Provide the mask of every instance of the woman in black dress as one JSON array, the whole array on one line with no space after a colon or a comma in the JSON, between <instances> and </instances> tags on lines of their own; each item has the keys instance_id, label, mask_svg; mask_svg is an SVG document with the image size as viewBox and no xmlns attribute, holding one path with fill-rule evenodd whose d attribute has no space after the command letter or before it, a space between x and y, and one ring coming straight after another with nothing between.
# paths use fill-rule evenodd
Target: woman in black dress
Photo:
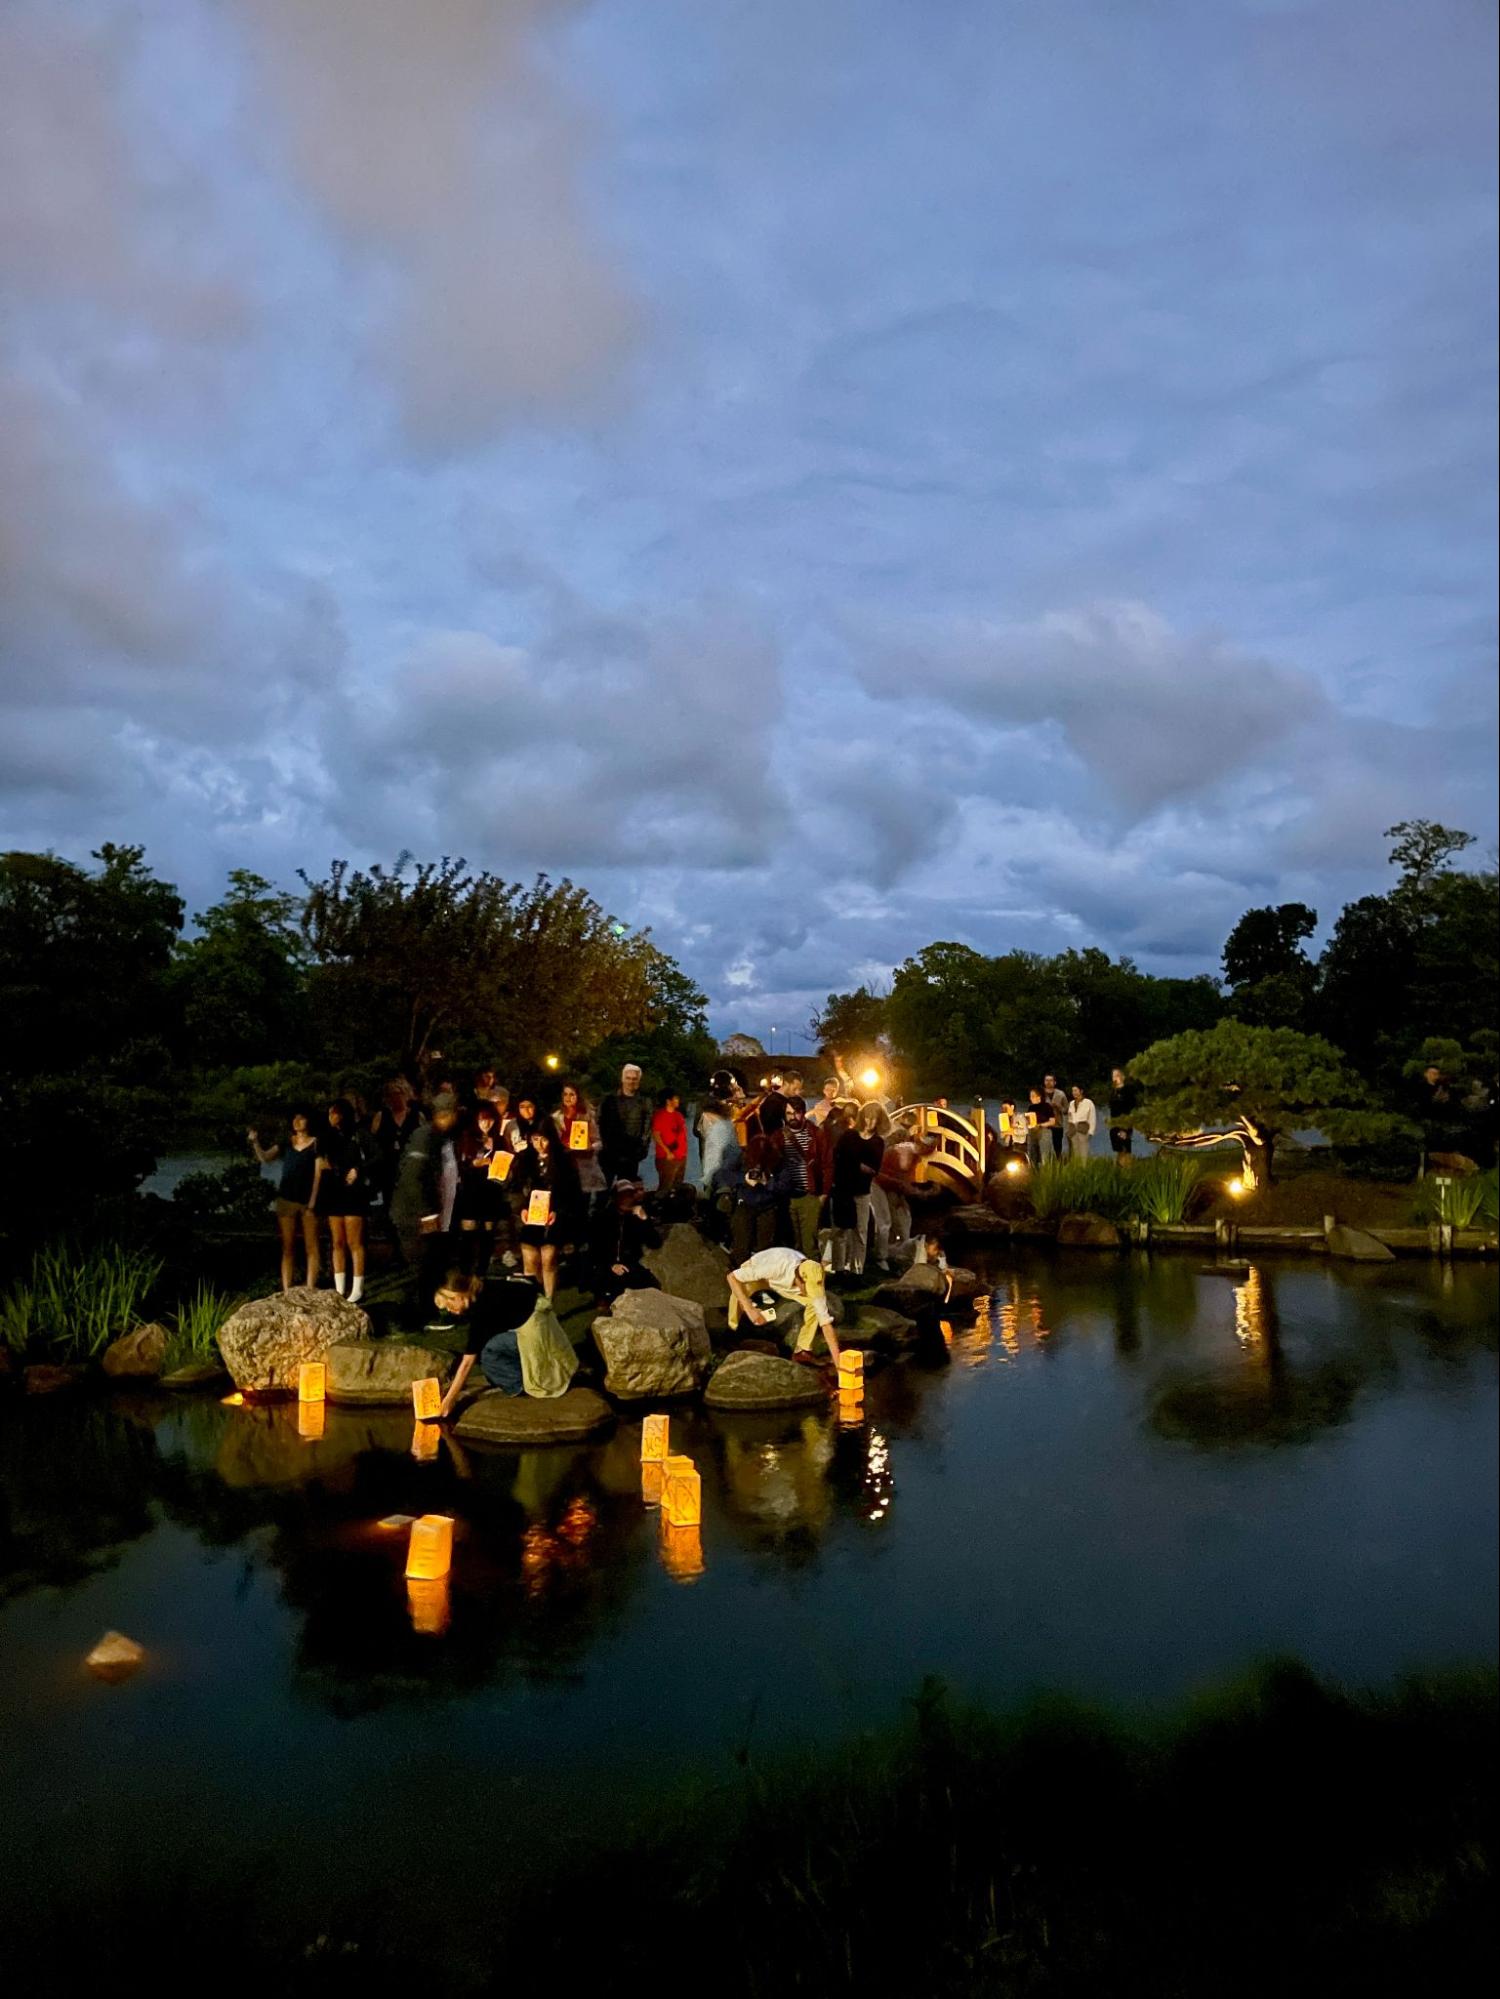
<instances>
[{"instance_id":1,"label":"woman in black dress","mask_svg":"<svg viewBox=\"0 0 1500 1999\"><path fill-rule=\"evenodd\" d=\"M357 1303L363 1295L365 1268L365 1230L370 1198L369 1165L354 1109L345 1097L329 1101L318 1142L313 1204L317 1215L327 1220L330 1232L335 1291Z\"/></svg>"},{"instance_id":2,"label":"woman in black dress","mask_svg":"<svg viewBox=\"0 0 1500 1999\"><path fill-rule=\"evenodd\" d=\"M475 1275L484 1276L496 1247L496 1237L510 1216L503 1166L498 1173L494 1162L512 1158L502 1138L500 1110L491 1100L476 1100L458 1140L459 1185L454 1207L454 1226L461 1238L461 1265Z\"/></svg>"},{"instance_id":3,"label":"woman in black dress","mask_svg":"<svg viewBox=\"0 0 1500 1999\"><path fill-rule=\"evenodd\" d=\"M539 1281L548 1300L556 1294L560 1247L579 1240L583 1205L576 1170L550 1119L541 1118L526 1132L526 1150L518 1159L514 1177L520 1225L518 1232L525 1274Z\"/></svg>"}]
</instances>

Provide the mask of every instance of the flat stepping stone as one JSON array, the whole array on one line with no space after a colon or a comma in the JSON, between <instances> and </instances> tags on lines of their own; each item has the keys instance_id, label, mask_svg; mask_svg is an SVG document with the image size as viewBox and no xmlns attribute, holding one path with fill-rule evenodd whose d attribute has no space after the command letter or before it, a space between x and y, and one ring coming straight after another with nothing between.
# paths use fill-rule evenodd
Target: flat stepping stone
<instances>
[{"instance_id":1,"label":"flat stepping stone","mask_svg":"<svg viewBox=\"0 0 1500 1999\"><path fill-rule=\"evenodd\" d=\"M840 1325L837 1336L841 1345L863 1346L882 1339L904 1341L915 1337L916 1329L914 1321L902 1313L880 1305L865 1305L854 1312Z\"/></svg>"},{"instance_id":2,"label":"flat stepping stone","mask_svg":"<svg viewBox=\"0 0 1500 1999\"><path fill-rule=\"evenodd\" d=\"M589 1388L573 1387L555 1399L510 1396L498 1390L487 1390L465 1406L454 1428L454 1435L463 1442L515 1447L584 1441L608 1429L614 1421L614 1412L602 1396Z\"/></svg>"},{"instance_id":3,"label":"flat stepping stone","mask_svg":"<svg viewBox=\"0 0 1500 1999\"><path fill-rule=\"evenodd\" d=\"M1336 1225L1327 1235L1327 1250L1329 1255L1351 1260L1374 1262L1394 1261L1394 1254L1389 1247L1364 1231L1345 1225Z\"/></svg>"},{"instance_id":4,"label":"flat stepping stone","mask_svg":"<svg viewBox=\"0 0 1500 1999\"><path fill-rule=\"evenodd\" d=\"M986 1204L968 1204L954 1208L945 1220L949 1228L975 1236L997 1236L1010 1234L1010 1223Z\"/></svg>"},{"instance_id":5,"label":"flat stepping stone","mask_svg":"<svg viewBox=\"0 0 1500 1999\"><path fill-rule=\"evenodd\" d=\"M412 1382L428 1378L445 1379L451 1370L454 1356L443 1349L399 1339L346 1341L330 1347L325 1354L327 1399L336 1403L371 1406L410 1405Z\"/></svg>"},{"instance_id":6,"label":"flat stepping stone","mask_svg":"<svg viewBox=\"0 0 1500 1999\"><path fill-rule=\"evenodd\" d=\"M186 1364L162 1376L159 1386L173 1391L190 1391L219 1387L227 1378L227 1373L221 1364L210 1361L199 1361Z\"/></svg>"},{"instance_id":7,"label":"flat stepping stone","mask_svg":"<svg viewBox=\"0 0 1500 1999\"><path fill-rule=\"evenodd\" d=\"M770 1410L827 1403L829 1391L819 1371L792 1361L758 1352L739 1350L728 1355L709 1379L704 1399L710 1407L739 1410Z\"/></svg>"}]
</instances>

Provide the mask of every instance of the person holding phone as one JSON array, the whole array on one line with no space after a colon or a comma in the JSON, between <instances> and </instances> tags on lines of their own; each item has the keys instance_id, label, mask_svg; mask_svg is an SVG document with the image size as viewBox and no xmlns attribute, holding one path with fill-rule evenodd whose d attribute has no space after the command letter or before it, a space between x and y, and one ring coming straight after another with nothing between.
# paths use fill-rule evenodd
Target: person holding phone
<instances>
[{"instance_id":1,"label":"person holding phone","mask_svg":"<svg viewBox=\"0 0 1500 1999\"><path fill-rule=\"evenodd\" d=\"M320 1274L320 1251L318 1221L312 1204L318 1150L311 1111L300 1106L291 1112L287 1137L268 1147L261 1146L259 1130L253 1128L246 1134L256 1160L263 1165L281 1160L275 1207L281 1246L280 1269L282 1291L294 1287L296 1239L300 1231L304 1245L306 1269L305 1285L316 1288Z\"/></svg>"}]
</instances>

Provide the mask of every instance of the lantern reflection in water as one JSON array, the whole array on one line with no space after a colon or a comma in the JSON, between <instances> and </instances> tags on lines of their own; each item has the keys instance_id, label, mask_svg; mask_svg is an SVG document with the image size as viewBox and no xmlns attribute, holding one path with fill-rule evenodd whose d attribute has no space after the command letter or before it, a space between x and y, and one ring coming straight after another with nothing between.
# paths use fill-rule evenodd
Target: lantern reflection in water
<instances>
[{"instance_id":1,"label":"lantern reflection in water","mask_svg":"<svg viewBox=\"0 0 1500 1999\"><path fill-rule=\"evenodd\" d=\"M662 1519L673 1527L697 1526L701 1520L701 1479L692 1459L680 1456L669 1456L665 1462L662 1498Z\"/></svg>"},{"instance_id":2,"label":"lantern reflection in water","mask_svg":"<svg viewBox=\"0 0 1500 1999\"><path fill-rule=\"evenodd\" d=\"M321 1403L326 1396L327 1368L324 1362L308 1362L300 1365L298 1373L298 1398L300 1403Z\"/></svg>"},{"instance_id":3,"label":"lantern reflection in water","mask_svg":"<svg viewBox=\"0 0 1500 1999\"><path fill-rule=\"evenodd\" d=\"M555 1579L581 1570L588 1565L590 1544L598 1525L598 1514L588 1499L580 1495L571 1500L553 1529L540 1522L532 1522L523 1532L520 1560L523 1581L529 1595L537 1595Z\"/></svg>"},{"instance_id":4,"label":"lantern reflection in water","mask_svg":"<svg viewBox=\"0 0 1500 1999\"><path fill-rule=\"evenodd\" d=\"M442 1430L435 1424L418 1422L414 1426L410 1451L413 1458L421 1464L436 1461L439 1456L442 1442Z\"/></svg>"},{"instance_id":5,"label":"lantern reflection in water","mask_svg":"<svg viewBox=\"0 0 1500 1999\"><path fill-rule=\"evenodd\" d=\"M880 1521L888 1511L893 1497L894 1485L890 1467L889 1444L883 1433L872 1429L869 1434L869 1447L863 1484L863 1494L866 1500L866 1517L873 1523Z\"/></svg>"},{"instance_id":6,"label":"lantern reflection in water","mask_svg":"<svg viewBox=\"0 0 1500 1999\"><path fill-rule=\"evenodd\" d=\"M246 1399L243 1393L235 1391L221 1399L223 1406L232 1407L241 1407L245 1405Z\"/></svg>"},{"instance_id":7,"label":"lantern reflection in water","mask_svg":"<svg viewBox=\"0 0 1500 1999\"><path fill-rule=\"evenodd\" d=\"M419 1580L435 1580L447 1576L451 1563L454 1521L449 1515L425 1514L413 1522L410 1532L406 1568L407 1578Z\"/></svg>"},{"instance_id":8,"label":"lantern reflection in water","mask_svg":"<svg viewBox=\"0 0 1500 1999\"><path fill-rule=\"evenodd\" d=\"M665 1477L664 1465L659 1462L643 1462L640 1467L642 1500L648 1506L658 1506L661 1502Z\"/></svg>"},{"instance_id":9,"label":"lantern reflection in water","mask_svg":"<svg viewBox=\"0 0 1500 1999\"><path fill-rule=\"evenodd\" d=\"M409 1577L406 1585L408 1608L413 1631L420 1635L440 1636L448 1629L451 1613L448 1581L446 1577L425 1579Z\"/></svg>"},{"instance_id":10,"label":"lantern reflection in water","mask_svg":"<svg viewBox=\"0 0 1500 1999\"><path fill-rule=\"evenodd\" d=\"M858 1389L841 1390L838 1399L837 1412L840 1428L853 1428L861 1426L865 1419L865 1407L863 1393Z\"/></svg>"},{"instance_id":11,"label":"lantern reflection in water","mask_svg":"<svg viewBox=\"0 0 1500 1999\"><path fill-rule=\"evenodd\" d=\"M326 1405L322 1400L312 1401L298 1401L298 1434L304 1441L320 1441L324 1438L326 1422Z\"/></svg>"},{"instance_id":12,"label":"lantern reflection in water","mask_svg":"<svg viewBox=\"0 0 1500 1999\"><path fill-rule=\"evenodd\" d=\"M690 1581L704 1573L705 1566L700 1528L697 1524L673 1525L663 1516L660 1533L660 1547L663 1565L668 1575L679 1581Z\"/></svg>"},{"instance_id":13,"label":"lantern reflection in water","mask_svg":"<svg viewBox=\"0 0 1500 1999\"><path fill-rule=\"evenodd\" d=\"M1242 1348L1249 1349L1265 1345L1270 1331L1267 1292L1265 1281L1258 1266L1251 1265L1242 1284L1235 1286L1235 1331Z\"/></svg>"},{"instance_id":14,"label":"lantern reflection in water","mask_svg":"<svg viewBox=\"0 0 1500 1999\"><path fill-rule=\"evenodd\" d=\"M418 1421L430 1421L439 1417L441 1409L441 1389L437 1378L428 1377L412 1382L412 1393L414 1413Z\"/></svg>"},{"instance_id":15,"label":"lantern reflection in water","mask_svg":"<svg viewBox=\"0 0 1500 1999\"><path fill-rule=\"evenodd\" d=\"M640 1457L643 1463L663 1463L670 1456L670 1417L664 1414L651 1414L643 1419Z\"/></svg>"}]
</instances>

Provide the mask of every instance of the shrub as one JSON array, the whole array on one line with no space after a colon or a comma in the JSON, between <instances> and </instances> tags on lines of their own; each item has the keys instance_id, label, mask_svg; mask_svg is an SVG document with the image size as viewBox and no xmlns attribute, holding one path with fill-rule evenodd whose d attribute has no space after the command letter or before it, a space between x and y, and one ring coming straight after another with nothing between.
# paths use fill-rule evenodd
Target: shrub
<instances>
[{"instance_id":1,"label":"shrub","mask_svg":"<svg viewBox=\"0 0 1500 1999\"><path fill-rule=\"evenodd\" d=\"M36 1252L28 1280L13 1287L0 1304L0 1319L7 1345L18 1351L39 1343L57 1358L68 1360L93 1358L113 1339L137 1323L163 1268L159 1257L117 1243L90 1246L59 1240Z\"/></svg>"},{"instance_id":2,"label":"shrub","mask_svg":"<svg viewBox=\"0 0 1500 1999\"><path fill-rule=\"evenodd\" d=\"M1131 1169L1129 1175L1134 1214L1158 1225L1175 1225L1184 1220L1194 1195L1212 1169L1201 1155L1162 1151L1149 1161Z\"/></svg>"},{"instance_id":3,"label":"shrub","mask_svg":"<svg viewBox=\"0 0 1500 1999\"><path fill-rule=\"evenodd\" d=\"M221 1292L201 1281L196 1290L178 1306L173 1329L168 1345L167 1368L179 1367L194 1361L219 1360L217 1337L223 1325L244 1300L240 1297Z\"/></svg>"},{"instance_id":4,"label":"shrub","mask_svg":"<svg viewBox=\"0 0 1500 1999\"><path fill-rule=\"evenodd\" d=\"M172 1200L196 1227L247 1227L264 1225L274 1191L257 1164L240 1160L219 1171L186 1174L173 1191Z\"/></svg>"}]
</instances>

